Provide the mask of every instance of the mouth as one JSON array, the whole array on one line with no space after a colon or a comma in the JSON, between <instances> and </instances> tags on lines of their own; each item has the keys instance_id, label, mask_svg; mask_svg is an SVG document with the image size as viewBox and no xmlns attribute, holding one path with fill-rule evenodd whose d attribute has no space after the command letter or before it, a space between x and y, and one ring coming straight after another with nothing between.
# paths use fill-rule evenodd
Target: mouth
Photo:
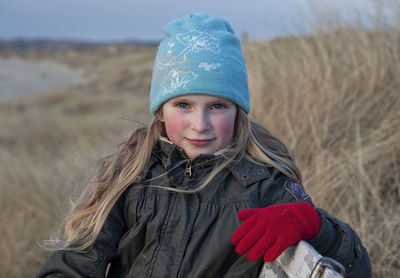
<instances>
[{"instance_id":1,"label":"mouth","mask_svg":"<svg viewBox=\"0 0 400 278\"><path fill-rule=\"evenodd\" d=\"M196 146L204 146L208 144L214 140L215 139L192 139L186 138L188 142Z\"/></svg>"}]
</instances>

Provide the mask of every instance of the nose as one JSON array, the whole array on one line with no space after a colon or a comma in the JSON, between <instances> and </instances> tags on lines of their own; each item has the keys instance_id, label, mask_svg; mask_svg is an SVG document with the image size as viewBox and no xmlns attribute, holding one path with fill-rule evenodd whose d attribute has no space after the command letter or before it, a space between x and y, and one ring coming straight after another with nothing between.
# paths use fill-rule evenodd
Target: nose
<instances>
[{"instance_id":1,"label":"nose","mask_svg":"<svg viewBox=\"0 0 400 278\"><path fill-rule=\"evenodd\" d=\"M204 132L210 129L210 121L208 113L205 111L197 111L197 113L194 113L192 118L191 121L191 129L198 132Z\"/></svg>"}]
</instances>

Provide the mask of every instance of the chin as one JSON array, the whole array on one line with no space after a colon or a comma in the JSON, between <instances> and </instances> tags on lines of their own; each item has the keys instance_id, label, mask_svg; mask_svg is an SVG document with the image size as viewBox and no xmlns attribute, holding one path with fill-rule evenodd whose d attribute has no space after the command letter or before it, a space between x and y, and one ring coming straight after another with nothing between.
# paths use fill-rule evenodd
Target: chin
<instances>
[{"instance_id":1,"label":"chin","mask_svg":"<svg viewBox=\"0 0 400 278\"><path fill-rule=\"evenodd\" d=\"M191 159L193 159L202 154L212 154L213 152L204 151L202 152L191 152L187 153L188 157Z\"/></svg>"}]
</instances>

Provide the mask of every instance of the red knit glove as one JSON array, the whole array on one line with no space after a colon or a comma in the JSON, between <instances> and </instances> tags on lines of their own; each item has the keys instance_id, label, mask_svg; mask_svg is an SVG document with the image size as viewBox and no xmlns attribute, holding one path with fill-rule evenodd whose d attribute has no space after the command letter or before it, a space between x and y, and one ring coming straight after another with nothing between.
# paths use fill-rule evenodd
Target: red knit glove
<instances>
[{"instance_id":1,"label":"red knit glove","mask_svg":"<svg viewBox=\"0 0 400 278\"><path fill-rule=\"evenodd\" d=\"M235 245L237 245L235 249L238 254L241 255L248 251L247 258L250 262L264 256L264 261L273 261L287 248L297 243L301 240L309 239L317 235L320 230L320 218L313 206L306 202L300 202L298 203L289 203L269 206L265 208L251 209L242 210L238 212L238 217L244 221L232 236L231 242Z\"/></svg>"}]
</instances>

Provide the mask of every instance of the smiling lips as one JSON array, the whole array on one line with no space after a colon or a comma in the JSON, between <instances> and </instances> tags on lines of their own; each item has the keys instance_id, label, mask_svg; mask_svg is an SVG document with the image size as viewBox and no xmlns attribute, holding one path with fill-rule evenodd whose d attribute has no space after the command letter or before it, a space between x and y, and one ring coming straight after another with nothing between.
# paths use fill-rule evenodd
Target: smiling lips
<instances>
[{"instance_id":1,"label":"smiling lips","mask_svg":"<svg viewBox=\"0 0 400 278\"><path fill-rule=\"evenodd\" d=\"M208 144L215 139L192 139L186 138L190 143L196 146L204 146Z\"/></svg>"}]
</instances>

